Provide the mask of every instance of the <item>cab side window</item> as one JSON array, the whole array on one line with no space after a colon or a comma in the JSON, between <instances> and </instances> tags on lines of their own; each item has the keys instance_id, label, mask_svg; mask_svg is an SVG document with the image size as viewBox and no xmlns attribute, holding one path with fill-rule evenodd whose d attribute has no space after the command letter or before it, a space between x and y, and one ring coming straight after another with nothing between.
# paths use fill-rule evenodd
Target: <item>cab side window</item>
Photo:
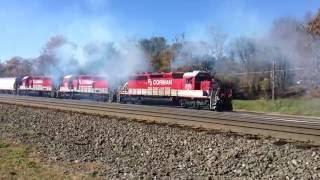
<instances>
[{"instance_id":1,"label":"cab side window","mask_svg":"<svg viewBox=\"0 0 320 180\"><path fill-rule=\"evenodd\" d=\"M192 78L187 78L186 80L186 84L192 84Z\"/></svg>"}]
</instances>

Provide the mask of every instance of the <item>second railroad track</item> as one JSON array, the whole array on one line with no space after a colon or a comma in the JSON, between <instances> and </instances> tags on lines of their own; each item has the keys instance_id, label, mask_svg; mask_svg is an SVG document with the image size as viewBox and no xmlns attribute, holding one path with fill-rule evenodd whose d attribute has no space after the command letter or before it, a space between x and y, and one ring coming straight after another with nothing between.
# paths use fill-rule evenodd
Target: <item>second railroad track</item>
<instances>
[{"instance_id":1,"label":"second railroad track","mask_svg":"<svg viewBox=\"0 0 320 180\"><path fill-rule=\"evenodd\" d=\"M44 108L49 108L59 110L93 114L115 116L151 122L159 123L174 124L182 126L187 126L196 128L215 129L240 133L260 135L303 141L309 141L315 144L320 144L320 118L293 116L275 115L254 113L234 112L214 112L210 111L163 107L136 105L119 104L105 103L89 101L67 100L22 96L0 95L0 103L21 105L26 106Z\"/></svg>"}]
</instances>

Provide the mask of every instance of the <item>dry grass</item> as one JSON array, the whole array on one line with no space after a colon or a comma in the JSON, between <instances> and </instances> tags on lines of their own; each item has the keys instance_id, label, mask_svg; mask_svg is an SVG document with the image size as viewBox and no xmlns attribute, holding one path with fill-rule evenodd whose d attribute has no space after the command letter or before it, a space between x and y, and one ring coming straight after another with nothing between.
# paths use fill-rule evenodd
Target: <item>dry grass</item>
<instances>
[{"instance_id":1,"label":"dry grass","mask_svg":"<svg viewBox=\"0 0 320 180\"><path fill-rule=\"evenodd\" d=\"M233 103L235 110L246 110L250 111L267 112L274 112L284 114L298 115L315 116L320 116L320 99L312 98L302 98L300 99L279 99L274 102L270 100L234 100Z\"/></svg>"},{"instance_id":2,"label":"dry grass","mask_svg":"<svg viewBox=\"0 0 320 180\"><path fill-rule=\"evenodd\" d=\"M20 145L9 143L5 141L0 141L0 179L35 179L47 180L56 179L97 179L95 171L96 166L92 163L83 165L84 164L78 164L72 163L62 165L58 164L47 163L39 159L35 154L30 146ZM88 170L94 173L83 173L78 171L84 171Z\"/></svg>"}]
</instances>

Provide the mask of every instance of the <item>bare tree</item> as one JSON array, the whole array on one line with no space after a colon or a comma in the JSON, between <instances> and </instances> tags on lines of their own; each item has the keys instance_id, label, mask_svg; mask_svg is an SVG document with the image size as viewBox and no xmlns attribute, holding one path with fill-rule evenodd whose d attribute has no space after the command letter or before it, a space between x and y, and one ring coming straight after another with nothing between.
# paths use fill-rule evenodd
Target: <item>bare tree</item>
<instances>
[{"instance_id":1,"label":"bare tree","mask_svg":"<svg viewBox=\"0 0 320 180\"><path fill-rule=\"evenodd\" d=\"M216 28L212 26L211 26L207 28L209 41L207 44L209 45L209 50L210 48L211 53L215 58L216 60L220 60L224 55L225 48L227 39L227 34L221 31L220 31Z\"/></svg>"}]
</instances>

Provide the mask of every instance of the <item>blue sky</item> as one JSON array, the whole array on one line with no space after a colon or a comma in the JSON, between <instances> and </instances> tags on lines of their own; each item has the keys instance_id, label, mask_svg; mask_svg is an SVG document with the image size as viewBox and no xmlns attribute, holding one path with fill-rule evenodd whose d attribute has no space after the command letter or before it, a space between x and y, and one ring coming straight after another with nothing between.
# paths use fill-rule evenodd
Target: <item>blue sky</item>
<instances>
[{"instance_id":1,"label":"blue sky","mask_svg":"<svg viewBox=\"0 0 320 180\"><path fill-rule=\"evenodd\" d=\"M69 40L81 45L93 41L117 41L127 38L137 38L155 36L164 36L171 40L178 34L185 33L188 38L205 38L204 30L209 26L213 26L220 30L225 32L231 37L236 37L241 35L254 36L258 36L268 31L271 26L274 19L285 16L292 16L302 19L307 12L316 12L320 5L320 0L0 0L0 60L4 60L16 55L24 57L37 57L46 42L51 36L59 34L66 36Z\"/></svg>"}]
</instances>

